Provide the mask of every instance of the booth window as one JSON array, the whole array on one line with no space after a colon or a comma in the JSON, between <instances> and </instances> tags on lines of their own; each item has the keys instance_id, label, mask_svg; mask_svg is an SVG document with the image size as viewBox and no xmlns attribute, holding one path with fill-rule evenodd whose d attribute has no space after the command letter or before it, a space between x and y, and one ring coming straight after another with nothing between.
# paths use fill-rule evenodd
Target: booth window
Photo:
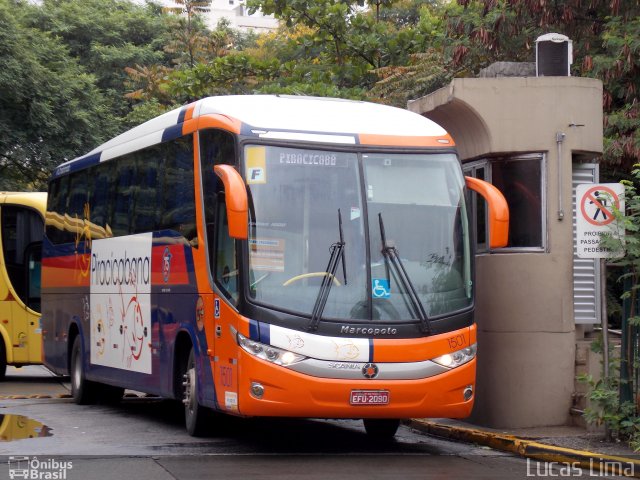
<instances>
[{"instance_id":1,"label":"booth window","mask_svg":"<svg viewBox=\"0 0 640 480\"><path fill-rule=\"evenodd\" d=\"M492 157L468 163L463 166L465 175L485 180L497 187L506 198L510 210L509 243L505 248L496 251L544 251L546 247L545 204L543 184L544 172L544 154L530 154L516 156ZM473 219L477 250L479 252L488 251L487 211L483 199L474 193L472 199Z\"/></svg>"}]
</instances>

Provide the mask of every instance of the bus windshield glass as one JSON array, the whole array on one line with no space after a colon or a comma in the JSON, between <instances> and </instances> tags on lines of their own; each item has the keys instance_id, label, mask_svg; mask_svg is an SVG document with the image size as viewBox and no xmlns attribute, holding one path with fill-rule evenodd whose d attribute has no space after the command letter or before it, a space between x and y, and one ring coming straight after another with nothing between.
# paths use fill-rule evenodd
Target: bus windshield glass
<instances>
[{"instance_id":1,"label":"bus windshield glass","mask_svg":"<svg viewBox=\"0 0 640 480\"><path fill-rule=\"evenodd\" d=\"M421 303L427 315L432 317L464 309L471 304L471 278L468 227L463 192L464 182L457 159L454 154L372 154L265 146L247 146L244 153L246 181L250 190L250 226L248 246L248 291L254 302L279 310L310 316L321 292L323 279L331 282L321 316L325 320L374 320L388 322L405 322L419 319L417 302ZM409 281L399 281L398 267L384 252L380 225L384 225L387 247L393 247ZM332 254L338 244L342 244L342 254L338 256Z\"/></svg>"}]
</instances>

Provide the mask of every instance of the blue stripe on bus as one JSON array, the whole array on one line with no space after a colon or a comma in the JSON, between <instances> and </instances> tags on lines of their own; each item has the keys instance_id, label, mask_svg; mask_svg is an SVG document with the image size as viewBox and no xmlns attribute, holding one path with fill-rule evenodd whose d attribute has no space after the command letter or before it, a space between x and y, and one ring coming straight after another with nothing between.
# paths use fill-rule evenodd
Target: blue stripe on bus
<instances>
[{"instance_id":1,"label":"blue stripe on bus","mask_svg":"<svg viewBox=\"0 0 640 480\"><path fill-rule=\"evenodd\" d=\"M53 173L52 178L53 178L73 172L81 170L100 163L100 160L102 152L89 155L77 160L72 163L62 166L57 167Z\"/></svg>"},{"instance_id":2,"label":"blue stripe on bus","mask_svg":"<svg viewBox=\"0 0 640 480\"><path fill-rule=\"evenodd\" d=\"M249 335L251 340L258 341L260 340L260 338L259 323L255 320L250 320L249 331L250 335Z\"/></svg>"},{"instance_id":3,"label":"blue stripe on bus","mask_svg":"<svg viewBox=\"0 0 640 480\"><path fill-rule=\"evenodd\" d=\"M262 322L260 324L259 322L260 328L260 342L264 344L270 345L270 324Z\"/></svg>"},{"instance_id":4,"label":"blue stripe on bus","mask_svg":"<svg viewBox=\"0 0 640 480\"><path fill-rule=\"evenodd\" d=\"M373 339L369 339L369 362L373 362L374 356L374 344Z\"/></svg>"},{"instance_id":5,"label":"blue stripe on bus","mask_svg":"<svg viewBox=\"0 0 640 480\"><path fill-rule=\"evenodd\" d=\"M180 110L177 122L178 124L182 124L184 121L186 115L187 109L188 111L188 106L185 106Z\"/></svg>"},{"instance_id":6,"label":"blue stripe on bus","mask_svg":"<svg viewBox=\"0 0 640 480\"><path fill-rule=\"evenodd\" d=\"M182 130L183 126L181 122L178 124L167 128L163 131L162 138L162 142L164 142L176 139L182 137Z\"/></svg>"},{"instance_id":7,"label":"blue stripe on bus","mask_svg":"<svg viewBox=\"0 0 640 480\"><path fill-rule=\"evenodd\" d=\"M53 244L46 236L44 241L43 239L43 256L47 257L47 258L51 257L55 258L60 257L75 256L76 252L85 250L85 245L83 240L76 246L74 242L67 243L61 244Z\"/></svg>"}]
</instances>

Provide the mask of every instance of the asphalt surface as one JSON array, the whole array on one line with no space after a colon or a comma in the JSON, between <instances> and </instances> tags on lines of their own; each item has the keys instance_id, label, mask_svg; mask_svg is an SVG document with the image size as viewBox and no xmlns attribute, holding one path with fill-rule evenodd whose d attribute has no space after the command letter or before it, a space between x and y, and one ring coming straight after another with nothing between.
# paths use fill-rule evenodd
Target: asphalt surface
<instances>
[{"instance_id":1,"label":"asphalt surface","mask_svg":"<svg viewBox=\"0 0 640 480\"><path fill-rule=\"evenodd\" d=\"M41 367L31 367L26 370L11 371L7 381L0 384L0 415L8 437L0 442L0 479L9 478L11 473L17 478L60 478L64 480L137 479L135 480L256 478L263 479L400 479L512 479L554 476L570 476L574 478L594 478L593 472L576 466L537 461L484 446L443 439L403 425L392 442L376 442L367 436L360 421L288 419L240 419L225 417L212 424L212 435L202 438L191 437L185 432L180 407L173 402L132 395L116 406L100 405L78 406L68 396L68 380L55 377ZM601 478L617 478L605 473Z\"/></svg>"}]
</instances>

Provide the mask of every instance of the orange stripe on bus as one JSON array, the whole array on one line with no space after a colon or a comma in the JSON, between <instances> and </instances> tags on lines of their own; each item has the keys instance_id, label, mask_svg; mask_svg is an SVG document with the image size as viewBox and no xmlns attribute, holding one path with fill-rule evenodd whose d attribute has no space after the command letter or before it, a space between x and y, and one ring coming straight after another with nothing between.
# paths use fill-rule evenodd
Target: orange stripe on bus
<instances>
[{"instance_id":1,"label":"orange stripe on bus","mask_svg":"<svg viewBox=\"0 0 640 480\"><path fill-rule=\"evenodd\" d=\"M360 144L367 145L407 147L436 147L443 148L455 146L455 143L450 135L445 135L436 137L430 136L399 136L387 135L365 134L359 134Z\"/></svg>"},{"instance_id":2,"label":"orange stripe on bus","mask_svg":"<svg viewBox=\"0 0 640 480\"><path fill-rule=\"evenodd\" d=\"M183 135L187 135L195 132L198 128L198 119L191 119L183 122L182 127L182 133Z\"/></svg>"},{"instance_id":3,"label":"orange stripe on bus","mask_svg":"<svg viewBox=\"0 0 640 480\"><path fill-rule=\"evenodd\" d=\"M469 332L470 330L470 343L472 344L477 343L477 328L475 323L470 327Z\"/></svg>"},{"instance_id":4,"label":"orange stripe on bus","mask_svg":"<svg viewBox=\"0 0 640 480\"><path fill-rule=\"evenodd\" d=\"M213 128L219 128L237 134L241 133L242 122L234 118L219 114L212 114L210 115L205 115L198 118L198 129Z\"/></svg>"},{"instance_id":5,"label":"orange stripe on bus","mask_svg":"<svg viewBox=\"0 0 640 480\"><path fill-rule=\"evenodd\" d=\"M205 248L200 248L196 249L192 249L194 258L194 267L198 289L199 292L212 292L209 283L209 274ZM198 245L205 245L205 230L206 221L204 217L202 193L201 188L195 188L195 201L197 224ZM193 139L194 157L194 177L195 185L199 185L203 184L200 162L199 143L196 137ZM214 239L208 239L210 243ZM195 120L190 121L195 123Z\"/></svg>"},{"instance_id":6,"label":"orange stripe on bus","mask_svg":"<svg viewBox=\"0 0 640 480\"><path fill-rule=\"evenodd\" d=\"M73 255L43 259L41 270L41 283L46 286L65 287L74 287L83 286L88 287L90 283L88 271L86 275L80 275L79 264L81 261L85 265L89 265L90 259L90 254L78 254Z\"/></svg>"},{"instance_id":7,"label":"orange stripe on bus","mask_svg":"<svg viewBox=\"0 0 640 480\"><path fill-rule=\"evenodd\" d=\"M185 111L184 121L187 121L192 119L193 117L193 113L195 109L196 102L193 102L186 107L186 113Z\"/></svg>"},{"instance_id":8,"label":"orange stripe on bus","mask_svg":"<svg viewBox=\"0 0 640 480\"><path fill-rule=\"evenodd\" d=\"M183 123L182 133L185 135L189 134L201 129L212 128L218 128L232 133L239 134L241 130L242 123L235 119L222 115L215 114L213 115L207 115L200 117L187 120Z\"/></svg>"},{"instance_id":9,"label":"orange stripe on bus","mask_svg":"<svg viewBox=\"0 0 640 480\"><path fill-rule=\"evenodd\" d=\"M373 347L374 355L373 361L378 363L403 361L404 362L416 362L437 357L460 349L470 345L472 336L469 326L464 328L457 330L427 337L412 339L373 339L374 349ZM475 330L473 336L475 338Z\"/></svg>"}]
</instances>

